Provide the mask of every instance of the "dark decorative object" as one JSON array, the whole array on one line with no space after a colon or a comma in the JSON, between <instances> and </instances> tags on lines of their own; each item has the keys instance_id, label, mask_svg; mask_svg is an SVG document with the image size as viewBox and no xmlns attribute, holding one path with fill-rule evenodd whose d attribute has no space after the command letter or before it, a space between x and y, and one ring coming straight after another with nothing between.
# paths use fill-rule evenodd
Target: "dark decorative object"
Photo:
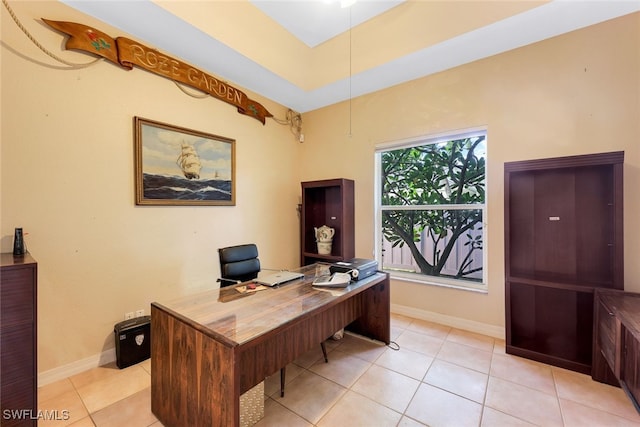
<instances>
[{"instance_id":1,"label":"dark decorative object","mask_svg":"<svg viewBox=\"0 0 640 427\"><path fill-rule=\"evenodd\" d=\"M13 251L13 255L16 256L23 256L25 253L25 247L22 228L15 228L14 240Z\"/></svg>"}]
</instances>

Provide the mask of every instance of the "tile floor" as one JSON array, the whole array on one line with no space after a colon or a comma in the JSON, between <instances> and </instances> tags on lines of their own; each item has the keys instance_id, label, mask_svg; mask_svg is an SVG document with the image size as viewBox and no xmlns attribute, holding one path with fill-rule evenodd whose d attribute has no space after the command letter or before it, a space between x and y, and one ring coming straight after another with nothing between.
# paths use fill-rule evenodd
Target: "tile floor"
<instances>
[{"instance_id":1,"label":"tile floor","mask_svg":"<svg viewBox=\"0 0 640 427\"><path fill-rule=\"evenodd\" d=\"M621 389L595 382L588 376L505 354L503 341L400 315L392 315L392 338L400 347L399 351L348 334L340 341L328 341L329 363L325 365L319 346L288 367L285 397L279 397L279 373L267 379L265 385L265 417L255 426L332 426L457 426L640 426L640 417ZM39 405L41 410L69 412L68 421L40 421L39 426L56 425L113 427L162 426L150 411L150 359L137 365L121 370L112 365L94 369L40 388Z\"/></svg>"}]
</instances>

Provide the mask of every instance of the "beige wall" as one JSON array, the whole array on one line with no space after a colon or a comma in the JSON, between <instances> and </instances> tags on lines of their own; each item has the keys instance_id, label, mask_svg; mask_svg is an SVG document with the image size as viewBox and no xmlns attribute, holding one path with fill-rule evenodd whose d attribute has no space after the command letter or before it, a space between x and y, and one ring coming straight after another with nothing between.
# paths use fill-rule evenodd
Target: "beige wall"
<instances>
[{"instance_id":1,"label":"beige wall","mask_svg":"<svg viewBox=\"0 0 640 427\"><path fill-rule=\"evenodd\" d=\"M105 62L79 70L64 70L42 64L59 65L36 49L2 11L2 207L1 218L2 252L12 251L13 227L24 227L28 249L39 263L38 354L40 372L87 358L113 347L113 326L128 312L143 308L149 313L149 302L215 286L219 271L217 248L227 245L256 241L264 267L287 268L299 265L297 206L300 192L298 159L301 146L288 128L269 120L266 125L237 113L234 107L212 98L198 99L184 95L172 82L139 69L127 71ZM134 199L133 122L134 115L236 139L236 207L173 207L135 206ZM81 22L117 36L124 35L56 3L11 2L17 14L42 44L61 56L76 62L89 62L90 56L61 51L62 36L38 23L40 17ZM286 108L250 94L274 114L283 119ZM278 161L287 166L280 168L270 167Z\"/></svg>"},{"instance_id":2,"label":"beige wall","mask_svg":"<svg viewBox=\"0 0 640 427\"><path fill-rule=\"evenodd\" d=\"M352 100L350 110L348 102L304 114L305 134L302 180L341 176L356 179L356 257L373 257L374 173L374 149L378 143L486 125L488 132L487 200L488 216L486 247L488 254L488 293L484 294L396 281L392 285L392 303L415 309L497 326L504 326L503 164L508 161L625 150L625 277L627 290L640 291L640 222L640 205L636 191L640 184L640 14L635 14L582 30ZM332 158L328 166L317 159Z\"/></svg>"},{"instance_id":3,"label":"beige wall","mask_svg":"<svg viewBox=\"0 0 640 427\"><path fill-rule=\"evenodd\" d=\"M351 138L348 102L304 114L305 143L299 145L288 129L269 120L266 125L236 113L235 108L214 99L194 99L183 94L173 83L138 69L128 72L103 62L85 69L64 70L38 50L18 31L3 9L1 60L1 250L10 252L14 226L26 229L28 249L39 262L39 372L46 371L93 356L113 346L113 326L125 312L149 308L149 302L216 286L219 269L216 250L223 245L252 241L259 244L263 266L292 267L298 263L298 205L301 180L342 177L356 180L356 256L373 257L373 154L376 143L476 126L489 127L488 206L489 294L482 294L393 282L392 303L497 326L504 324L502 163L506 161L617 150L626 151L625 182L626 278L630 289L640 291L638 255L640 242L639 205L634 189L640 182L639 20L638 14L352 100ZM137 207L134 203L133 154L133 115L237 139L237 205L233 207ZM40 17L81 22L118 36L127 36L56 2L11 2L14 9L41 43L68 59L87 63L88 56L60 51L62 36L38 23ZM286 108L249 93L280 118ZM277 159L289 167L271 168Z\"/></svg>"}]
</instances>

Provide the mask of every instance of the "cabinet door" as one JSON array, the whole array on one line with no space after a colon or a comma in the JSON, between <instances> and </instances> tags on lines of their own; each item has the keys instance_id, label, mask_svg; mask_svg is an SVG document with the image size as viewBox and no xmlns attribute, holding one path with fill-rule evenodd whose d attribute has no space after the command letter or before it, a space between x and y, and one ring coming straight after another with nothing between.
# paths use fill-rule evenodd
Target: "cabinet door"
<instances>
[{"instance_id":1,"label":"cabinet door","mask_svg":"<svg viewBox=\"0 0 640 427\"><path fill-rule=\"evenodd\" d=\"M620 358L615 356L620 354L619 350L620 342L620 324L616 317L602 301L598 299L597 310L598 322L596 326L597 343L602 354L616 376L620 375Z\"/></svg>"},{"instance_id":2,"label":"cabinet door","mask_svg":"<svg viewBox=\"0 0 640 427\"><path fill-rule=\"evenodd\" d=\"M17 381L26 378L33 378L33 362L34 364L32 344L34 339L34 332L33 325L29 324L22 325L1 329L0 338L2 361L2 365L0 369L3 384Z\"/></svg>"},{"instance_id":3,"label":"cabinet door","mask_svg":"<svg viewBox=\"0 0 640 427\"><path fill-rule=\"evenodd\" d=\"M24 427L28 426L37 427L38 421L35 416L37 412L36 407L35 395L32 391L32 381L28 380L22 380L17 383L6 384L2 384L0 391L2 398L0 418L2 427ZM25 412L25 410L33 408L33 412ZM11 416L12 411L16 411L14 416Z\"/></svg>"},{"instance_id":4,"label":"cabinet door","mask_svg":"<svg viewBox=\"0 0 640 427\"><path fill-rule=\"evenodd\" d=\"M35 426L38 421L29 419L29 415L35 416L36 402L36 380L34 376L34 353L31 348L33 340L33 328L31 324L3 328L0 335L1 368L1 374L2 382L0 388L1 402L0 406L1 412L1 426ZM23 416L8 417L11 411L16 411ZM31 408L34 412L30 414L23 412Z\"/></svg>"},{"instance_id":5,"label":"cabinet door","mask_svg":"<svg viewBox=\"0 0 640 427\"><path fill-rule=\"evenodd\" d=\"M640 343L626 328L624 331L624 346L623 365L621 377L621 381L633 399L636 406L638 405L638 401L640 398Z\"/></svg>"},{"instance_id":6,"label":"cabinet door","mask_svg":"<svg viewBox=\"0 0 640 427\"><path fill-rule=\"evenodd\" d=\"M14 268L2 270L2 285L0 289L0 326L5 327L15 324L33 323L34 319L34 305L33 268Z\"/></svg>"}]
</instances>

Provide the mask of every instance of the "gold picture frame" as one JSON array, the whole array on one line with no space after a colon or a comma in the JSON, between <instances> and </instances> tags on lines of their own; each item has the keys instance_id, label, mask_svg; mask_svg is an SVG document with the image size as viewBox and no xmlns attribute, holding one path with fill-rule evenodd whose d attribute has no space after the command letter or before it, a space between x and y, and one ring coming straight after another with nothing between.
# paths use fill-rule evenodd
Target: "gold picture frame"
<instances>
[{"instance_id":1,"label":"gold picture frame","mask_svg":"<svg viewBox=\"0 0 640 427\"><path fill-rule=\"evenodd\" d=\"M135 116L134 120L135 172L136 205L235 206L235 140L228 138L176 126Z\"/></svg>"}]
</instances>

